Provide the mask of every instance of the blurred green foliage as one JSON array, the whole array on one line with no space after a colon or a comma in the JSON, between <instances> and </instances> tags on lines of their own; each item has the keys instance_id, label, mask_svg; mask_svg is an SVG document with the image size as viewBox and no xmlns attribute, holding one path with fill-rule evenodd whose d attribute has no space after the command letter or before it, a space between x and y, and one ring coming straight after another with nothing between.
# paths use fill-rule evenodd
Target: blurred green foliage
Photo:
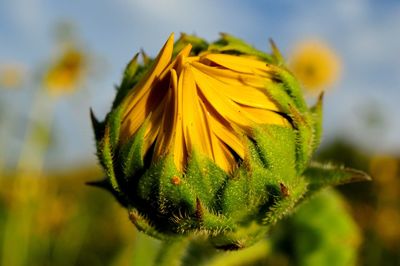
<instances>
[{"instance_id":1,"label":"blurred green foliage","mask_svg":"<svg viewBox=\"0 0 400 266\"><path fill-rule=\"evenodd\" d=\"M27 255L21 265L130 265L119 257L133 255L124 251L128 246L132 251L136 234L128 219L125 211L106 194L101 191L85 185L84 182L99 175L99 171L91 169L78 169L63 173L53 173L49 176L36 177L28 176L22 177L21 181L28 185L24 186L25 191L15 191L15 177L12 173L1 178L0 205L0 228L4 228L6 218L24 209L19 220L12 227L15 232L11 232L17 242L13 250L5 249L4 242L0 243L1 251L8 250L13 254L0 253L0 261L4 262L6 254L12 260L20 255L22 243L18 243L18 235L27 234L21 238L29 241ZM38 187L38 192L27 200L21 199L21 195L31 194L33 187ZM0 239L4 240L4 231L0 230Z\"/></svg>"},{"instance_id":2,"label":"blurred green foliage","mask_svg":"<svg viewBox=\"0 0 400 266\"><path fill-rule=\"evenodd\" d=\"M41 177L29 176L21 176L25 191L15 190L16 173L3 172L0 181L0 228L5 228L4 224L8 216L20 210L20 219L12 228L16 232L8 232L15 237L16 243L13 250L5 249L3 241L0 242L0 261L4 259L4 251L13 252L7 256L18 258L20 253L18 240L23 239L28 240L26 257L21 265L152 265L160 243L136 231L127 216L125 211L109 194L98 189L86 186L85 182L94 180L102 174L97 166L57 173L49 173ZM399 227L400 201L399 159L387 156L368 156L344 142L339 142L327 147L320 152L320 158L324 158L369 171L374 178L373 182L342 186L338 189L346 199L344 202L337 192L331 190L323 191L303 206L270 234L263 245L264 254L250 264L253 265L399 265L400 231ZM221 261L229 262L229 254L209 253L212 265L223 265ZM5 231L0 229L0 239L4 240ZM206 265L201 260L197 259L198 265ZM31 193L29 199L20 197ZM352 221L353 216L361 230ZM208 250L205 248L196 258ZM37 193L31 194L36 186ZM185 258L189 264L191 258Z\"/></svg>"}]
</instances>

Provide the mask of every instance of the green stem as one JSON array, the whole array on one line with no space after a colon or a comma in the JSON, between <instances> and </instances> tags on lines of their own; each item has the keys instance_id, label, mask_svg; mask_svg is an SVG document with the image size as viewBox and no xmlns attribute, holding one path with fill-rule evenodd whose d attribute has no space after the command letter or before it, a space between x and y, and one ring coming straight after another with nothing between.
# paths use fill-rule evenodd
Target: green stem
<instances>
[{"instance_id":1,"label":"green stem","mask_svg":"<svg viewBox=\"0 0 400 266\"><path fill-rule=\"evenodd\" d=\"M44 97L46 92L39 89L33 100L30 119L26 129L24 141L17 166L15 180L10 188L13 192L13 201L8 211L3 228L4 232L0 254L1 261L0 265L12 265L19 266L28 264L28 257L32 227L32 222L38 201L38 197L43 195L37 178L41 175L42 171L46 147L38 146L35 138L38 134L36 121L40 121L46 130L45 137L48 139L51 125L53 112L53 102L49 102L48 97ZM29 174L31 178L24 178Z\"/></svg>"},{"instance_id":2,"label":"green stem","mask_svg":"<svg viewBox=\"0 0 400 266\"><path fill-rule=\"evenodd\" d=\"M226 265L233 266L246 265L250 265L261 259L266 258L271 249L271 243L267 240L262 240L252 246L238 251L220 251L219 255L215 256L203 265L208 266L215 266Z\"/></svg>"},{"instance_id":3,"label":"green stem","mask_svg":"<svg viewBox=\"0 0 400 266\"><path fill-rule=\"evenodd\" d=\"M171 240L164 241L160 249L156 259L154 265L159 266L178 266L182 265L182 258L183 258L186 251L187 247L190 242L190 238L179 238L181 239Z\"/></svg>"}]
</instances>

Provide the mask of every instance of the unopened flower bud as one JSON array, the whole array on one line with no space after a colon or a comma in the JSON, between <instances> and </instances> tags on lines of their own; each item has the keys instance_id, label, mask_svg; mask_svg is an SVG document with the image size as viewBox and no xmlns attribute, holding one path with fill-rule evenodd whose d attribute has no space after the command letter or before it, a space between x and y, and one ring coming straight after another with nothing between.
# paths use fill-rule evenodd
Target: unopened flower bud
<instances>
[{"instance_id":1,"label":"unopened flower bud","mask_svg":"<svg viewBox=\"0 0 400 266\"><path fill-rule=\"evenodd\" d=\"M107 176L105 183L121 203L129 209L130 217L138 229L158 238L165 238L195 234L207 235L215 246L222 249L238 249L249 245L261 238L271 225L290 212L299 200L306 194L309 181L303 174L320 139L322 97L312 109L305 103L298 83L291 73L284 67L281 56L274 45L272 54L266 54L238 39L224 33L220 41L210 44L200 38L184 35L178 40L174 50L174 36L171 35L157 57L146 64L137 65L137 56L129 63L112 109L104 121L100 123L92 116L96 136L98 156Z\"/></svg>"}]
</instances>

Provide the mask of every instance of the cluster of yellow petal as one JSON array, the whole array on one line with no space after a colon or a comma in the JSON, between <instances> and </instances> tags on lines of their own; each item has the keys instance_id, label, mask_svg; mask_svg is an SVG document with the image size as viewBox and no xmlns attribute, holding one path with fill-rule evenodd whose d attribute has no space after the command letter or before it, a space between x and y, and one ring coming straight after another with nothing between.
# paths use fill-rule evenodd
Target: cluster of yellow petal
<instances>
[{"instance_id":1,"label":"cluster of yellow petal","mask_svg":"<svg viewBox=\"0 0 400 266\"><path fill-rule=\"evenodd\" d=\"M124 109L121 128L121 140L128 140L142 125L146 125L144 140L144 153L153 146L153 161L167 154L172 154L177 168L183 171L191 152L195 151L206 156L227 172L231 172L237 164L238 157L244 158L246 148L243 139L246 135L251 137L253 126L259 124L277 124L287 126L288 122L279 112L279 108L268 95L266 87L271 80L270 70L266 63L255 59L225 54L204 53L198 56L191 56L191 44L187 45L174 59L172 58L173 44L172 34L159 54L150 70L127 96L122 104Z\"/></svg>"}]
</instances>

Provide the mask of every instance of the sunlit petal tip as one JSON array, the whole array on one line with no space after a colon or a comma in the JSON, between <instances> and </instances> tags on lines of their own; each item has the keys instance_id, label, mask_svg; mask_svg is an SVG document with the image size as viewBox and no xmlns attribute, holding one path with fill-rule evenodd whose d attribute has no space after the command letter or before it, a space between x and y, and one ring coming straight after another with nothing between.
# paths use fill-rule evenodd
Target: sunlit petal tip
<instances>
[{"instance_id":1,"label":"sunlit petal tip","mask_svg":"<svg viewBox=\"0 0 400 266\"><path fill-rule=\"evenodd\" d=\"M189 56L192 49L192 45L190 43L188 44L182 49L178 55L178 56L187 57Z\"/></svg>"}]
</instances>

